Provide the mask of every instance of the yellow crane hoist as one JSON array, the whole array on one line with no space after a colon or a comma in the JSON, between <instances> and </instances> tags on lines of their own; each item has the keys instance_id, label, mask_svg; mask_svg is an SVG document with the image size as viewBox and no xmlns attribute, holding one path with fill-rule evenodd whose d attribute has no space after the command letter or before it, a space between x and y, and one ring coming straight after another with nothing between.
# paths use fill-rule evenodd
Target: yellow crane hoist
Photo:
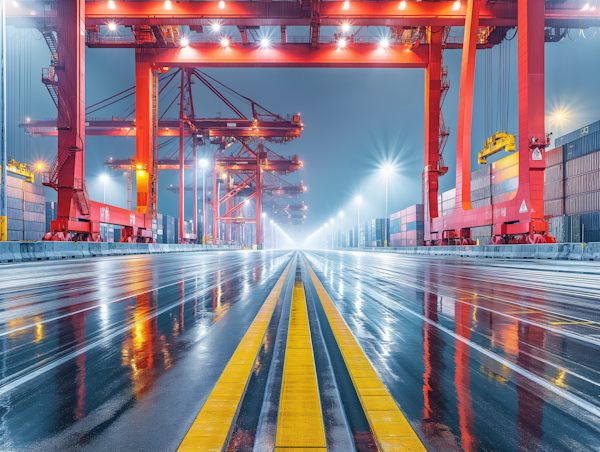
<instances>
[{"instance_id":1,"label":"yellow crane hoist","mask_svg":"<svg viewBox=\"0 0 600 452\"><path fill-rule=\"evenodd\" d=\"M33 183L34 181L34 173L30 170L30 166L27 164L23 164L13 159L9 159L7 163L7 172L25 177L26 182Z\"/></svg>"},{"instance_id":2,"label":"yellow crane hoist","mask_svg":"<svg viewBox=\"0 0 600 452\"><path fill-rule=\"evenodd\" d=\"M515 135L510 135L506 131L502 132L498 132L487 140L482 151L478 153L478 164L487 164L487 158L503 150L503 149L507 152L513 152L516 150L515 141Z\"/></svg>"}]
</instances>

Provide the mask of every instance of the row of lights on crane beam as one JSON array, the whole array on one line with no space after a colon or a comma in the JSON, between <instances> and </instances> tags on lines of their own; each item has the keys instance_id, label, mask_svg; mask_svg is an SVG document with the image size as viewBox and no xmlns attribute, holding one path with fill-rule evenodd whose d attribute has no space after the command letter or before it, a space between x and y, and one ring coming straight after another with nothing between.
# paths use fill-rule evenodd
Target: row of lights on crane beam
<instances>
[{"instance_id":1,"label":"row of lights on crane beam","mask_svg":"<svg viewBox=\"0 0 600 452\"><path fill-rule=\"evenodd\" d=\"M169 0L165 0L164 5L165 9L170 10L172 9L172 2ZM108 7L111 9L115 9L116 7L115 1L111 0L109 0L108 3ZM226 5L226 1L221 0L220 2L219 0L219 7L220 9L224 9Z\"/></svg>"},{"instance_id":2,"label":"row of lights on crane beam","mask_svg":"<svg viewBox=\"0 0 600 452\"><path fill-rule=\"evenodd\" d=\"M403 0L399 3L398 8L400 10L405 10L407 6L407 2ZM457 0L453 4L452 9L455 10L459 10L461 6L461 2ZM343 4L343 9L345 10L349 10L350 8L350 2L346 0Z\"/></svg>"}]
</instances>

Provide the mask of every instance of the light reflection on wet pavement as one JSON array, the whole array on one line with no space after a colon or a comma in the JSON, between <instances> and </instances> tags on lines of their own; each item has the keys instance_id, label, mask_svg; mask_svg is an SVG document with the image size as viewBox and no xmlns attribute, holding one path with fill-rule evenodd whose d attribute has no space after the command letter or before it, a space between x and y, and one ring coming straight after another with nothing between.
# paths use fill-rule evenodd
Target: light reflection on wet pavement
<instances>
[{"instance_id":1,"label":"light reflection on wet pavement","mask_svg":"<svg viewBox=\"0 0 600 452\"><path fill-rule=\"evenodd\" d=\"M600 266L594 263L540 262L439 258L386 254L330 251L307 253L308 259L380 376L429 450L444 451L581 451L600 450L600 285Z\"/></svg>"}]
</instances>

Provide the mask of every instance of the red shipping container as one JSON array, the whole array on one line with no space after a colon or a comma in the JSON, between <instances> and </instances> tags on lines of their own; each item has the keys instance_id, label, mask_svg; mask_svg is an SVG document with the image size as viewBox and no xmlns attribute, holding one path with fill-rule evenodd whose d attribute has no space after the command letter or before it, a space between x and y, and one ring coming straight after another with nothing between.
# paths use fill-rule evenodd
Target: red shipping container
<instances>
[{"instance_id":1,"label":"red shipping container","mask_svg":"<svg viewBox=\"0 0 600 452\"><path fill-rule=\"evenodd\" d=\"M553 149L547 149L545 155L546 163L546 167L553 166L563 162L563 150L562 145Z\"/></svg>"},{"instance_id":2,"label":"red shipping container","mask_svg":"<svg viewBox=\"0 0 600 452\"><path fill-rule=\"evenodd\" d=\"M544 171L544 183L547 184L549 183L563 180L563 164L559 164L551 167L547 167Z\"/></svg>"},{"instance_id":3,"label":"red shipping container","mask_svg":"<svg viewBox=\"0 0 600 452\"><path fill-rule=\"evenodd\" d=\"M409 223L417 221L417 214L415 213L411 213L406 216L404 221L402 222L405 223Z\"/></svg>"},{"instance_id":4,"label":"red shipping container","mask_svg":"<svg viewBox=\"0 0 600 452\"><path fill-rule=\"evenodd\" d=\"M562 216L564 213L563 203L563 199L556 199L558 200L544 201L544 217Z\"/></svg>"},{"instance_id":5,"label":"red shipping container","mask_svg":"<svg viewBox=\"0 0 600 452\"><path fill-rule=\"evenodd\" d=\"M556 199L563 198L563 181L558 181L550 183L544 185L544 200L551 200Z\"/></svg>"}]
</instances>

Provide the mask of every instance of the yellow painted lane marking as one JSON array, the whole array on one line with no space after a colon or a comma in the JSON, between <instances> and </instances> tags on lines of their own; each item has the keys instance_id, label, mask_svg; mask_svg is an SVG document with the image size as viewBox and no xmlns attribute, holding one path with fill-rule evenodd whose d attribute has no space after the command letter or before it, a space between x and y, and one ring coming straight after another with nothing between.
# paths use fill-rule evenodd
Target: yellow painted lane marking
<instances>
[{"instance_id":1,"label":"yellow painted lane marking","mask_svg":"<svg viewBox=\"0 0 600 452\"><path fill-rule=\"evenodd\" d=\"M178 452L200 451L204 452L223 451L229 441L234 421L236 417L270 319L294 258L292 258L277 282L243 338L194 422L179 447Z\"/></svg>"},{"instance_id":2,"label":"yellow painted lane marking","mask_svg":"<svg viewBox=\"0 0 600 452\"><path fill-rule=\"evenodd\" d=\"M287 344L278 417L275 452L326 452L326 442L311 339L305 295L302 282L297 280L294 286Z\"/></svg>"},{"instance_id":3,"label":"yellow painted lane marking","mask_svg":"<svg viewBox=\"0 0 600 452\"><path fill-rule=\"evenodd\" d=\"M354 337L317 276L312 269L306 259L304 259L313 283L321 301L355 388L378 447L381 452L399 452L426 451L426 449L384 385Z\"/></svg>"}]
</instances>

